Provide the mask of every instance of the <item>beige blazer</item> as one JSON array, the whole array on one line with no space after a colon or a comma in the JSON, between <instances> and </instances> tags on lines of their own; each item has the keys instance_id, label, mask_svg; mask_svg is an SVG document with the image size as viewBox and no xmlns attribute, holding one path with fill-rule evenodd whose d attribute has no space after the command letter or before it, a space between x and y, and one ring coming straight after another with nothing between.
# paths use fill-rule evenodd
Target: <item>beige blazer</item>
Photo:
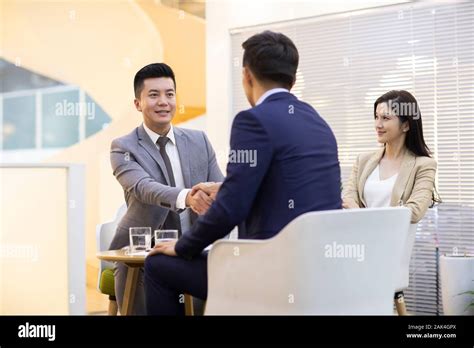
<instances>
[{"instance_id":1,"label":"beige blazer","mask_svg":"<svg viewBox=\"0 0 474 348\"><path fill-rule=\"evenodd\" d=\"M417 223L422 219L432 202L432 196L434 188L437 165L436 161L431 158L423 156L416 156L411 152L407 150L403 158L400 170L392 191L390 206L398 206L402 205L411 209L412 213L411 223ZM363 194L365 184L368 177L376 167L380 161L384 153L384 147L374 152L359 155L353 167L350 178L344 186L343 193L344 200L351 200L361 208L366 207L366 203Z\"/></svg>"}]
</instances>

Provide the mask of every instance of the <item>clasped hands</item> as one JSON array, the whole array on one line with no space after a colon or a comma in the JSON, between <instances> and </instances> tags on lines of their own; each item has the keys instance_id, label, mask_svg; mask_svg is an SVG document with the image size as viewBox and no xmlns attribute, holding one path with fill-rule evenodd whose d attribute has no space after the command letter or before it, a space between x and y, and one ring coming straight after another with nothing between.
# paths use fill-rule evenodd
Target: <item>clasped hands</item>
<instances>
[{"instance_id":1,"label":"clasped hands","mask_svg":"<svg viewBox=\"0 0 474 348\"><path fill-rule=\"evenodd\" d=\"M199 215L205 214L215 199L218 191L222 183L208 182L203 182L205 183L200 183L192 187L191 191L189 191L186 197L186 206L191 208L193 211Z\"/></svg>"},{"instance_id":2,"label":"clasped hands","mask_svg":"<svg viewBox=\"0 0 474 348\"><path fill-rule=\"evenodd\" d=\"M214 200L222 183L206 182L204 183L200 183L192 187L191 191L189 191L186 197L186 206L191 208L195 212L200 215L205 214ZM176 241L174 240L161 242L156 244L153 249L149 252L148 257L157 254L162 254L170 256L177 256L175 249Z\"/></svg>"}]
</instances>

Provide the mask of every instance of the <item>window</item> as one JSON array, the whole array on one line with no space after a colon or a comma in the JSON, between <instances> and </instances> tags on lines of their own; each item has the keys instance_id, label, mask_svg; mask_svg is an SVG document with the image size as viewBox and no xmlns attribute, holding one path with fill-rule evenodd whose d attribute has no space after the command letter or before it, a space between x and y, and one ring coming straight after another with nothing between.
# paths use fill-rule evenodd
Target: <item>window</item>
<instances>
[{"instance_id":1,"label":"window","mask_svg":"<svg viewBox=\"0 0 474 348\"><path fill-rule=\"evenodd\" d=\"M0 122L2 129L0 136L0 148L6 153L14 153L20 150L35 150L39 152L43 150L58 150L72 145L98 132L108 125L111 119L98 104L79 87L71 85L64 85L59 82L32 72L0 59L0 78L3 82L0 86ZM43 156L26 156L38 160ZM49 151L45 151L46 154L53 153Z\"/></svg>"},{"instance_id":2,"label":"window","mask_svg":"<svg viewBox=\"0 0 474 348\"><path fill-rule=\"evenodd\" d=\"M69 146L79 141L79 120L80 116L79 91L76 89L71 91L57 91L50 93L44 93L42 97L42 131L41 133L43 148L65 147Z\"/></svg>"},{"instance_id":3,"label":"window","mask_svg":"<svg viewBox=\"0 0 474 348\"><path fill-rule=\"evenodd\" d=\"M34 96L28 95L27 96L7 97L3 97L3 123L2 127L3 131L3 148L7 150L20 148L27 149L36 148L35 135L35 100Z\"/></svg>"}]
</instances>

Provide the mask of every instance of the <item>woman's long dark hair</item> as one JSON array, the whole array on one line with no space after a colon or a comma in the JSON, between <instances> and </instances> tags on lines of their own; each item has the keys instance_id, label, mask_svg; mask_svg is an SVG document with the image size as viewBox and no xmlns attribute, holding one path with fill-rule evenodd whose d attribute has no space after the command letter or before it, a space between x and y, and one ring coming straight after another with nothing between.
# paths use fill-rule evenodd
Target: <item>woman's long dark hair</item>
<instances>
[{"instance_id":1,"label":"woman's long dark hair","mask_svg":"<svg viewBox=\"0 0 474 348\"><path fill-rule=\"evenodd\" d=\"M387 103L389 107L399 119L400 123L408 122L409 128L406 134L405 145L409 150L417 156L424 156L431 157L431 152L425 142L423 135L421 113L416 100L412 94L404 90L393 90L384 94L377 99L374 104L374 118L376 115L376 109L378 104L383 103Z\"/></svg>"},{"instance_id":2,"label":"woman's long dark hair","mask_svg":"<svg viewBox=\"0 0 474 348\"><path fill-rule=\"evenodd\" d=\"M405 143L406 148L417 156L422 156L431 157L431 152L425 142L423 135L422 122L421 113L416 100L412 94L404 90L393 90L384 94L377 99L374 104L374 119L376 116L376 109L379 103L387 103L389 108L398 118L401 124L408 121L409 129L406 134ZM441 203L442 201L435 186L432 195L432 202L431 207L436 203Z\"/></svg>"}]
</instances>

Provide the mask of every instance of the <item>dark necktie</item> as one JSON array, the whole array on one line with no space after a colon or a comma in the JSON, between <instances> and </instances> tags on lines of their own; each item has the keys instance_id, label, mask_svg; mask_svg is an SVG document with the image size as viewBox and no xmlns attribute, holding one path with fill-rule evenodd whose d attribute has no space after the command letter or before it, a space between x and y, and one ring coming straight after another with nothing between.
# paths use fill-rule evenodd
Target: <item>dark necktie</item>
<instances>
[{"instance_id":1,"label":"dark necktie","mask_svg":"<svg viewBox=\"0 0 474 348\"><path fill-rule=\"evenodd\" d=\"M166 151L166 144L170 139L165 136L160 136L157 141L158 146L168 174L170 186L176 187L175 179L170 160ZM181 236L181 226L179 214L175 212L170 210L166 219L163 225L163 229L177 229L179 237Z\"/></svg>"}]
</instances>

